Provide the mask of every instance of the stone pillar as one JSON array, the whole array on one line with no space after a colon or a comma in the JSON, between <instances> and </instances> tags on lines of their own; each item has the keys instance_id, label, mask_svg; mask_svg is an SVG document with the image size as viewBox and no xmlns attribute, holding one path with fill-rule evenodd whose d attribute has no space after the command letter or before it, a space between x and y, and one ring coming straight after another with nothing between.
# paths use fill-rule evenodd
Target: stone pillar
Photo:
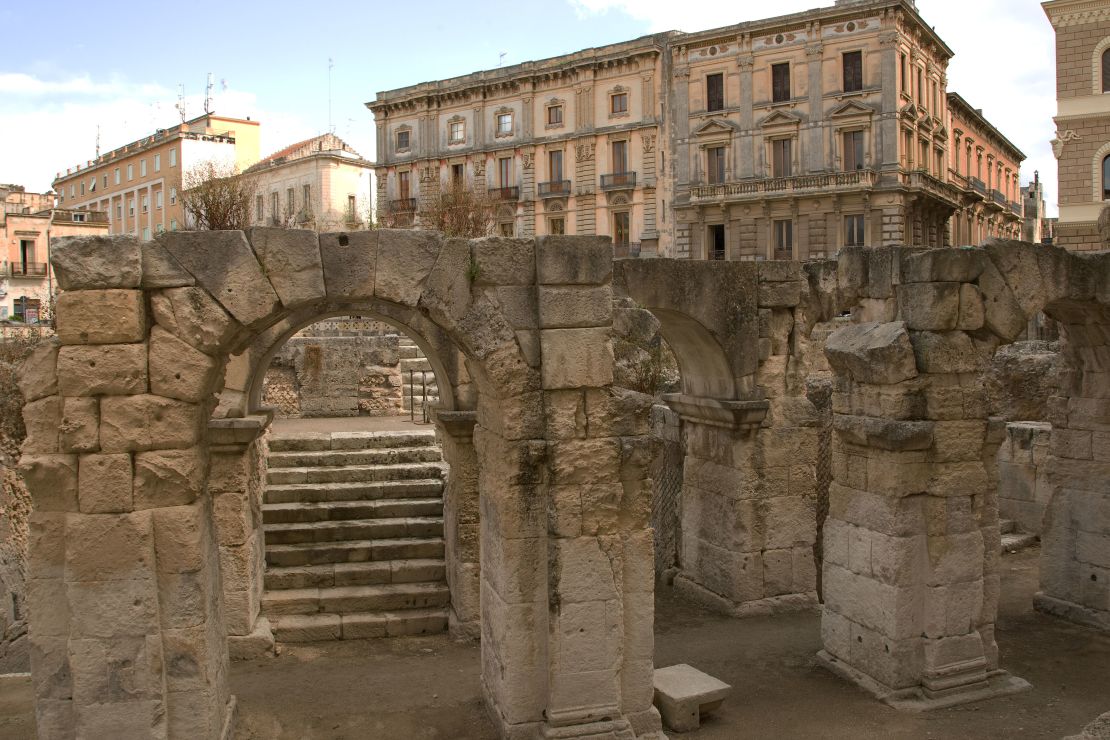
<instances>
[{"instance_id":1,"label":"stone pillar","mask_svg":"<svg viewBox=\"0 0 1110 740\"><path fill-rule=\"evenodd\" d=\"M21 465L34 502L31 537L29 597L32 670L39 737L219 737L230 731L234 705L227 683L227 645L220 605L218 556L211 504L203 485L209 461L202 437L216 359L157 326L151 332L147 304L140 286L140 247L136 240L120 239L112 243L111 267L99 274L59 273L64 291L57 303L58 342L39 349L33 358L36 387L27 394L24 415L29 432Z\"/></svg>"},{"instance_id":2,"label":"stone pillar","mask_svg":"<svg viewBox=\"0 0 1110 740\"><path fill-rule=\"evenodd\" d=\"M435 419L439 439L450 468L444 491L444 525L447 580L451 595L451 610L449 614L449 628L452 635L470 638L480 638L480 582L478 465L473 436L477 415L475 411L435 411Z\"/></svg>"},{"instance_id":3,"label":"stone pillar","mask_svg":"<svg viewBox=\"0 0 1110 740\"><path fill-rule=\"evenodd\" d=\"M224 615L226 621L230 656L234 658L251 658L273 652L274 640L268 620L260 615L264 584L265 557L262 524L262 502L265 485L268 446L263 434L271 421L267 415L242 418L214 419L208 422L208 437L210 460L208 491L212 501L219 553Z\"/></svg>"}]
</instances>

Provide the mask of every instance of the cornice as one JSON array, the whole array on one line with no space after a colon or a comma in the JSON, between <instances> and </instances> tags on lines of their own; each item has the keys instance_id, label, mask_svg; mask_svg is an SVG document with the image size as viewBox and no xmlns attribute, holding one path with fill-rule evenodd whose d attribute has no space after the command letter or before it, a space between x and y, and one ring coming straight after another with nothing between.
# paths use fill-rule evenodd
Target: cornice
<instances>
[{"instance_id":1,"label":"cornice","mask_svg":"<svg viewBox=\"0 0 1110 740\"><path fill-rule=\"evenodd\" d=\"M1042 4L1043 9L1054 28L1067 27L1105 21L1110 21L1110 0L1051 0Z\"/></svg>"}]
</instances>

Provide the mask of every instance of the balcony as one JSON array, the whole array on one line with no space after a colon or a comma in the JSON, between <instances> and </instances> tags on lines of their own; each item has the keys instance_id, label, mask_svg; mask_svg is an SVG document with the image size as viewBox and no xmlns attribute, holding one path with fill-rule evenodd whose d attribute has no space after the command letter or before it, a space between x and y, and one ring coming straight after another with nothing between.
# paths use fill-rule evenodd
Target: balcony
<instances>
[{"instance_id":1,"label":"balcony","mask_svg":"<svg viewBox=\"0 0 1110 740\"><path fill-rule=\"evenodd\" d=\"M1024 210L1023 203L1015 201L1011 201L1009 204L1010 210L1015 214L1022 217L1024 216Z\"/></svg>"},{"instance_id":2,"label":"balcony","mask_svg":"<svg viewBox=\"0 0 1110 740\"><path fill-rule=\"evenodd\" d=\"M31 262L10 262L5 265L3 272L6 275L13 278L24 278L35 279L47 276L48 267L46 263Z\"/></svg>"},{"instance_id":3,"label":"balcony","mask_svg":"<svg viewBox=\"0 0 1110 740\"><path fill-rule=\"evenodd\" d=\"M924 191L954 208L958 208L961 203L961 189L949 183L942 181L922 169L908 173L904 178L904 182L910 186Z\"/></svg>"},{"instance_id":4,"label":"balcony","mask_svg":"<svg viewBox=\"0 0 1110 740\"><path fill-rule=\"evenodd\" d=\"M986 198L987 192L984 181L973 177L968 179L971 190L978 193Z\"/></svg>"},{"instance_id":5,"label":"balcony","mask_svg":"<svg viewBox=\"0 0 1110 740\"><path fill-rule=\"evenodd\" d=\"M410 213L416 210L416 198L403 198L390 201L390 211L397 213Z\"/></svg>"},{"instance_id":6,"label":"balcony","mask_svg":"<svg viewBox=\"0 0 1110 740\"><path fill-rule=\"evenodd\" d=\"M994 202L1000 205L1006 206L1008 202L1006 198L1002 192L996 189L991 191L991 197Z\"/></svg>"},{"instance_id":7,"label":"balcony","mask_svg":"<svg viewBox=\"0 0 1110 740\"><path fill-rule=\"evenodd\" d=\"M757 179L728 183L694 186L692 190L692 197L695 201L702 200L726 199L731 200L758 199L771 195L784 195L858 189L862 187L871 188L875 183L875 172L868 170L857 170L849 172L828 173L793 177Z\"/></svg>"},{"instance_id":8,"label":"balcony","mask_svg":"<svg viewBox=\"0 0 1110 740\"><path fill-rule=\"evenodd\" d=\"M543 182L539 183L538 192L540 198L564 197L570 195L571 189L571 180L557 180L555 181Z\"/></svg>"},{"instance_id":9,"label":"balcony","mask_svg":"<svg viewBox=\"0 0 1110 740\"><path fill-rule=\"evenodd\" d=\"M630 189L635 188L636 184L636 172L619 172L621 173L601 174L601 190Z\"/></svg>"},{"instance_id":10,"label":"balcony","mask_svg":"<svg viewBox=\"0 0 1110 740\"><path fill-rule=\"evenodd\" d=\"M989 208L1001 211L1008 209L1008 202L1001 192L992 188L986 193L985 205Z\"/></svg>"},{"instance_id":11,"label":"balcony","mask_svg":"<svg viewBox=\"0 0 1110 740\"><path fill-rule=\"evenodd\" d=\"M506 187L499 187L489 188L489 196L495 200L506 201L514 201L519 200L520 188L517 186L510 186Z\"/></svg>"}]
</instances>

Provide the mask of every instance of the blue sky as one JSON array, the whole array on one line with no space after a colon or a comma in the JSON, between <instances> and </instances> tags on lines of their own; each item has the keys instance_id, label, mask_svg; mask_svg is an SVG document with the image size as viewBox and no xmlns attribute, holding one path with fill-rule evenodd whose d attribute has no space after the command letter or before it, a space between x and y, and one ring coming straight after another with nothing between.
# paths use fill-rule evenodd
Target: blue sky
<instances>
[{"instance_id":1,"label":"blue sky","mask_svg":"<svg viewBox=\"0 0 1110 740\"><path fill-rule=\"evenodd\" d=\"M281 0L259 3L144 5L111 0L99 3L63 1L50 5L19 3L0 6L0 25L7 28L42 28L43 19L65 19L50 24L48 44L40 33L13 34L0 64L0 128L7 143L0 152L0 179L44 191L58 171L93 157L99 123L102 152L175 122L178 85L183 83L189 116L201 113L206 75L214 74L214 111L261 120L264 154L328 129L328 58L332 58L332 121L336 132L366 157L373 157L372 117L364 105L377 91L497 66L501 52L507 65L669 29L695 30L830 4L832 0L779 0L775 5L744 0L679 3L672 0L554 0L537 5L503 1L458 4L437 0L415 3L335 1L315 6ZM917 0L920 13L958 53L949 70L950 86L979 108L1031 158L1022 169L1023 182L1038 168L1055 196L1055 163L1047 143L1054 131L1053 32L1036 0Z\"/></svg>"}]
</instances>

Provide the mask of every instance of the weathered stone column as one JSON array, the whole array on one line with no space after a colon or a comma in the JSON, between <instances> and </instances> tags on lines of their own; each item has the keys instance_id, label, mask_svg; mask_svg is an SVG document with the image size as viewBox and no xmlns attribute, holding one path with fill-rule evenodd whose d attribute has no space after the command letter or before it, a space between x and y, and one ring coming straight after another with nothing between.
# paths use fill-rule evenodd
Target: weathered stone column
<instances>
[{"instance_id":1,"label":"weathered stone column","mask_svg":"<svg viewBox=\"0 0 1110 740\"><path fill-rule=\"evenodd\" d=\"M453 635L474 638L480 637L480 555L478 463L473 436L478 413L472 411L436 411L435 420L445 458L451 465L444 492L444 525L447 580L451 595L451 610L449 616L449 628Z\"/></svg>"}]
</instances>

